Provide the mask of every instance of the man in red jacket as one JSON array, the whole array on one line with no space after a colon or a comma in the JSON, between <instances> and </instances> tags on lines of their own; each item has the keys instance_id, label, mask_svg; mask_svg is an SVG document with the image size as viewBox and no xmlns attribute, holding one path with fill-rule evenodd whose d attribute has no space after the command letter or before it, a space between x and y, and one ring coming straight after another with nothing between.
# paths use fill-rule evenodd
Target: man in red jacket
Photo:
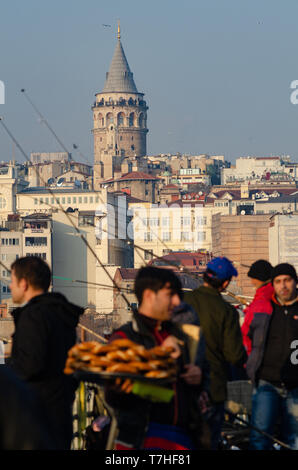
<instances>
[{"instance_id":1,"label":"man in red jacket","mask_svg":"<svg viewBox=\"0 0 298 470\"><path fill-rule=\"evenodd\" d=\"M248 307L244 310L245 318L241 329L243 338L243 343L246 349L248 356L251 352L251 340L248 336L250 325L255 313L258 312L266 312L270 314L272 311L272 306L271 301L274 291L271 281L272 269L272 265L267 261L263 260L259 260L251 265L247 275L250 277L252 285L257 289L253 300Z\"/></svg>"}]
</instances>

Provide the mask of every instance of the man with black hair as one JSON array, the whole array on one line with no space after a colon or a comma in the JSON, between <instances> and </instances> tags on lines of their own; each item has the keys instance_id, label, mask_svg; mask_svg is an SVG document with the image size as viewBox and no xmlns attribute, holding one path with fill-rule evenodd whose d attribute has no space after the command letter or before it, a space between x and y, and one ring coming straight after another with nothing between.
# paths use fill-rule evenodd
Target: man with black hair
<instances>
[{"instance_id":1,"label":"man with black hair","mask_svg":"<svg viewBox=\"0 0 298 470\"><path fill-rule=\"evenodd\" d=\"M148 448L178 450L196 449L199 434L199 417L198 400L202 378L202 370L194 364L190 364L187 337L177 325L170 320L174 308L179 305L182 288L179 278L171 270L153 267L144 267L139 270L135 280L135 293L139 304L138 311L134 313L132 320L115 331L110 339L127 338L150 349L156 346L170 346L174 348L173 357L177 360L178 368L178 377L176 383L168 385L173 389L173 397L168 403L162 402L153 402L132 394L119 396L117 391L109 389L106 394L107 402L114 408L117 418L119 432L116 444L116 450Z\"/></svg>"},{"instance_id":2,"label":"man with black hair","mask_svg":"<svg viewBox=\"0 0 298 470\"><path fill-rule=\"evenodd\" d=\"M212 406L212 410L208 413L208 422L210 426L212 438L212 450L217 449L219 444L221 429L224 417L224 405L227 395L226 388L229 375L229 364L240 367L245 363L246 357L246 353L242 343L242 338L239 320L239 315L236 309L222 297L221 293L227 288L233 276L237 276L238 274L231 261L224 257L218 257L213 259L207 264L207 268L203 276L204 281L203 285L191 292L184 293L184 301L192 306L198 315L200 323L206 342L206 357L210 367L210 394Z\"/></svg>"},{"instance_id":3,"label":"man with black hair","mask_svg":"<svg viewBox=\"0 0 298 470\"><path fill-rule=\"evenodd\" d=\"M250 323L247 335L252 342L252 349L247 362L247 373L254 386L252 400L252 415L251 420L253 426L273 436L278 422L280 426L280 439L293 449L298 450L298 363L297 359L298 331L298 308L297 285L298 281L295 268L287 263L281 263L272 269L271 275L274 291L271 301L271 309L265 308L256 310ZM272 441L256 430L252 430L250 442L252 450L267 450L272 449Z\"/></svg>"},{"instance_id":4,"label":"man with black hair","mask_svg":"<svg viewBox=\"0 0 298 470\"><path fill-rule=\"evenodd\" d=\"M10 286L13 303L21 305L12 312L15 328L9 365L20 379L25 381L41 402L48 414L52 434L54 438L58 449L70 449L72 437L72 407L75 389L77 385L70 376L63 374L68 351L76 343L76 327L80 316L83 312L83 308L70 303L62 294L48 292L51 280L51 272L49 266L40 257L24 257L16 260L11 266L11 282Z\"/></svg>"}]
</instances>

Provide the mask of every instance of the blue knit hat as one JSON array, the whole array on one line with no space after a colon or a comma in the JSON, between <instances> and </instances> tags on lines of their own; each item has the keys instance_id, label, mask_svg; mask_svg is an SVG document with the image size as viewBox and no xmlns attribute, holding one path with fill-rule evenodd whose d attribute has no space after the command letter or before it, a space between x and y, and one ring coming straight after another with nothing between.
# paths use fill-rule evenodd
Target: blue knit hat
<instances>
[{"instance_id":1,"label":"blue knit hat","mask_svg":"<svg viewBox=\"0 0 298 470\"><path fill-rule=\"evenodd\" d=\"M207 264L207 269L211 270L215 275L214 277L215 277L220 280L224 280L229 279L233 276L237 277L238 276L238 272L237 271L230 260L225 257L217 257L213 259Z\"/></svg>"}]
</instances>

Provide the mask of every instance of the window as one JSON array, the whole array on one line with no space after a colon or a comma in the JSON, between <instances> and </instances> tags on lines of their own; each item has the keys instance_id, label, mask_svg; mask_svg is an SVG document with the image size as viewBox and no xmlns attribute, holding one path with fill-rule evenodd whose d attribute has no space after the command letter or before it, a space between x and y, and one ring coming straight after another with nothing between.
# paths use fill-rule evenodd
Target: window
<instances>
[{"instance_id":1,"label":"window","mask_svg":"<svg viewBox=\"0 0 298 470\"><path fill-rule=\"evenodd\" d=\"M181 219L181 224L182 226L186 226L190 225L190 217L188 216L182 216Z\"/></svg>"},{"instance_id":2,"label":"window","mask_svg":"<svg viewBox=\"0 0 298 470\"><path fill-rule=\"evenodd\" d=\"M196 225L198 226L202 225L206 225L207 223L207 217L199 216L196 219Z\"/></svg>"},{"instance_id":3,"label":"window","mask_svg":"<svg viewBox=\"0 0 298 470\"><path fill-rule=\"evenodd\" d=\"M68 197L67 199L67 203L70 204L71 202L71 197Z\"/></svg>"},{"instance_id":4,"label":"window","mask_svg":"<svg viewBox=\"0 0 298 470\"><path fill-rule=\"evenodd\" d=\"M73 203L75 204L76 203L76 199L78 198L74 197L73 198Z\"/></svg>"},{"instance_id":5,"label":"window","mask_svg":"<svg viewBox=\"0 0 298 470\"><path fill-rule=\"evenodd\" d=\"M30 247L39 246L47 246L47 238L45 237L25 237L25 246L32 246Z\"/></svg>"},{"instance_id":6,"label":"window","mask_svg":"<svg viewBox=\"0 0 298 470\"><path fill-rule=\"evenodd\" d=\"M79 197L79 204L83 203L82 202L82 197Z\"/></svg>"},{"instance_id":7,"label":"window","mask_svg":"<svg viewBox=\"0 0 298 470\"><path fill-rule=\"evenodd\" d=\"M54 204L55 202L55 198L51 198L51 204Z\"/></svg>"},{"instance_id":8,"label":"window","mask_svg":"<svg viewBox=\"0 0 298 470\"><path fill-rule=\"evenodd\" d=\"M170 218L168 217L163 217L162 220L162 226L165 227L169 227L170 223Z\"/></svg>"},{"instance_id":9,"label":"window","mask_svg":"<svg viewBox=\"0 0 298 470\"><path fill-rule=\"evenodd\" d=\"M162 240L165 241L170 241L171 239L171 233L169 232L163 232L162 235Z\"/></svg>"},{"instance_id":10,"label":"window","mask_svg":"<svg viewBox=\"0 0 298 470\"><path fill-rule=\"evenodd\" d=\"M198 232L197 236L197 240L200 241L205 241L206 239L206 232Z\"/></svg>"},{"instance_id":11,"label":"window","mask_svg":"<svg viewBox=\"0 0 298 470\"><path fill-rule=\"evenodd\" d=\"M38 203L38 199L36 198L34 198L34 205L37 205Z\"/></svg>"},{"instance_id":12,"label":"window","mask_svg":"<svg viewBox=\"0 0 298 470\"><path fill-rule=\"evenodd\" d=\"M43 258L41 259L46 260L46 253L26 253L26 256L36 257Z\"/></svg>"},{"instance_id":13,"label":"window","mask_svg":"<svg viewBox=\"0 0 298 470\"><path fill-rule=\"evenodd\" d=\"M40 204L43 204L43 198L40 198Z\"/></svg>"},{"instance_id":14,"label":"window","mask_svg":"<svg viewBox=\"0 0 298 470\"><path fill-rule=\"evenodd\" d=\"M62 204L65 204L65 197L62 197Z\"/></svg>"},{"instance_id":15,"label":"window","mask_svg":"<svg viewBox=\"0 0 298 470\"><path fill-rule=\"evenodd\" d=\"M145 260L151 260L153 257L153 250L147 250L144 252L144 256Z\"/></svg>"},{"instance_id":16,"label":"window","mask_svg":"<svg viewBox=\"0 0 298 470\"><path fill-rule=\"evenodd\" d=\"M90 203L93 203L93 198L94 197L90 196Z\"/></svg>"},{"instance_id":17,"label":"window","mask_svg":"<svg viewBox=\"0 0 298 470\"><path fill-rule=\"evenodd\" d=\"M144 235L144 241L148 241L148 242L152 241L152 236L151 232L145 232Z\"/></svg>"},{"instance_id":18,"label":"window","mask_svg":"<svg viewBox=\"0 0 298 470\"><path fill-rule=\"evenodd\" d=\"M150 228L151 227L158 227L159 225L159 219L157 217L148 219L149 221Z\"/></svg>"},{"instance_id":19,"label":"window","mask_svg":"<svg viewBox=\"0 0 298 470\"><path fill-rule=\"evenodd\" d=\"M84 197L84 203L88 203L88 198L86 197Z\"/></svg>"},{"instance_id":20,"label":"window","mask_svg":"<svg viewBox=\"0 0 298 470\"><path fill-rule=\"evenodd\" d=\"M79 226L93 226L94 224L94 216L92 215L88 215L90 216L79 216L78 223Z\"/></svg>"},{"instance_id":21,"label":"window","mask_svg":"<svg viewBox=\"0 0 298 470\"><path fill-rule=\"evenodd\" d=\"M6 207L6 199L4 197L0 196L0 209L2 209Z\"/></svg>"},{"instance_id":22,"label":"window","mask_svg":"<svg viewBox=\"0 0 298 470\"><path fill-rule=\"evenodd\" d=\"M181 232L180 242L181 241L189 241L190 239L190 232Z\"/></svg>"}]
</instances>

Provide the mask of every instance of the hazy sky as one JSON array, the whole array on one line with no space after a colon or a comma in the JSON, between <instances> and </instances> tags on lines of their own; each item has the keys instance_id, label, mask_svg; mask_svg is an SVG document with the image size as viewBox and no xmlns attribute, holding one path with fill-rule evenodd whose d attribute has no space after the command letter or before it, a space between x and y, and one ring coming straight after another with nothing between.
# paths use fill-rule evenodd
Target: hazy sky
<instances>
[{"instance_id":1,"label":"hazy sky","mask_svg":"<svg viewBox=\"0 0 298 470\"><path fill-rule=\"evenodd\" d=\"M298 162L298 106L291 103L291 82L298 79L298 0L246 0L149 0L104 1L98 0L13 0L1 1L0 17L1 56L0 79L6 86L5 104L0 106L0 112L10 130L28 155L33 151L62 151L57 142L39 119L19 89L25 88L29 96L70 151L73 143L77 144L81 153L93 163L92 114L91 108L95 93L102 91L116 43L117 19L121 21L121 40L138 90L144 93L148 106L148 154L183 152L193 154L205 153L223 155L230 161L241 155L265 156L287 154ZM20 162L23 158L0 125L0 160L9 160L13 155ZM75 160L82 160L78 153L72 152Z\"/></svg>"}]
</instances>

